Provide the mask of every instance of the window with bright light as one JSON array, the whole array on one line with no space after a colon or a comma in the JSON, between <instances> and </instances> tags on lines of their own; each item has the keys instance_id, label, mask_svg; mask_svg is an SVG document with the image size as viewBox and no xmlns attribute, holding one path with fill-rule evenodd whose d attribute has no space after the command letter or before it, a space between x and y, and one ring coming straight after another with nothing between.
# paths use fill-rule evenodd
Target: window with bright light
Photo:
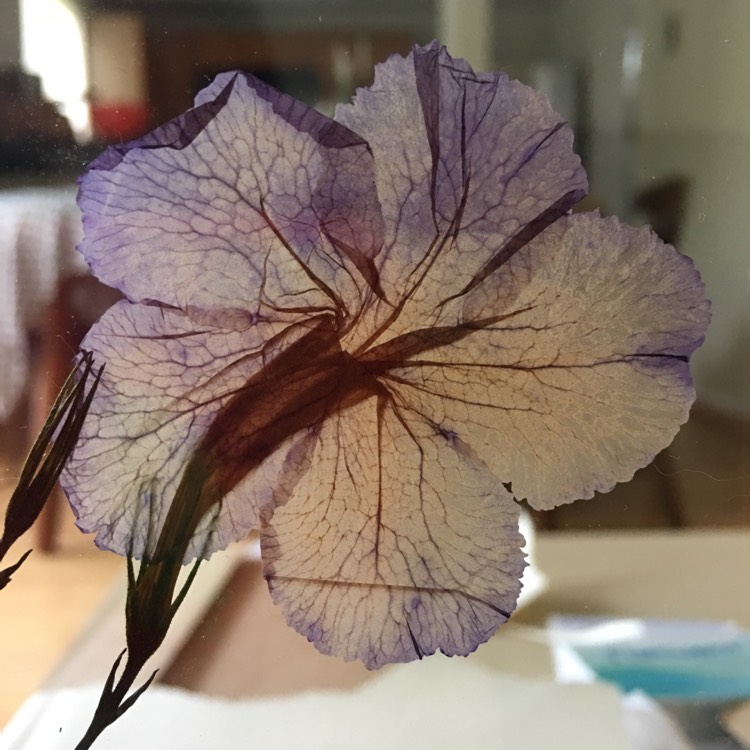
<instances>
[{"instance_id":1,"label":"window with bright light","mask_svg":"<svg viewBox=\"0 0 750 750\"><path fill-rule=\"evenodd\" d=\"M75 135L80 140L85 140L90 134L89 108L86 101L87 77L82 26L72 6L64 0L21 0L22 59L25 70L41 77L43 95L58 105L60 113L68 119Z\"/></svg>"}]
</instances>

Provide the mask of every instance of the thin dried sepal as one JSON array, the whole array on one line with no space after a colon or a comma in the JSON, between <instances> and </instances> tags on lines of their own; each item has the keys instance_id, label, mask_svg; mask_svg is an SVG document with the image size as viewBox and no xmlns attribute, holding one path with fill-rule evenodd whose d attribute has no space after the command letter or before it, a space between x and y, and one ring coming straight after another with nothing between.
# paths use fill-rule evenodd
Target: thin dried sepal
<instances>
[{"instance_id":1,"label":"thin dried sepal","mask_svg":"<svg viewBox=\"0 0 750 750\"><path fill-rule=\"evenodd\" d=\"M87 389L93 368L93 355L85 353L67 379L59 393L42 428L31 449L22 469L19 482L11 497L6 513L3 535L0 539L0 558L1 560L15 541L30 528L39 515L76 443L83 423L100 380L103 368L99 369L91 386Z\"/></svg>"},{"instance_id":2,"label":"thin dried sepal","mask_svg":"<svg viewBox=\"0 0 750 750\"><path fill-rule=\"evenodd\" d=\"M1 571L0 572L0 589L3 589L11 580L12 576L22 565L31 553L32 550L27 550L16 563Z\"/></svg>"}]
</instances>

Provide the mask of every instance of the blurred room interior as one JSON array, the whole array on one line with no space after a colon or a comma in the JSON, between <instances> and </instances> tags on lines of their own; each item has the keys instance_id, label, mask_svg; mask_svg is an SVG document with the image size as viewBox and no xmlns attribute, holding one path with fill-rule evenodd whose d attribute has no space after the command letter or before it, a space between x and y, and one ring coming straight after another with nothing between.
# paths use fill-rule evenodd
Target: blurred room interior
<instances>
[{"instance_id":1,"label":"blurred room interior","mask_svg":"<svg viewBox=\"0 0 750 750\"><path fill-rule=\"evenodd\" d=\"M67 372L84 330L117 296L89 277L73 250L80 231L74 200L76 176L105 145L131 140L189 107L196 92L221 70L241 68L326 112L371 81L374 63L436 37L478 69L502 71L542 90L571 124L592 185L585 206L636 224L647 223L697 263L713 306L713 322L693 367L698 398L689 420L672 444L648 467L609 494L534 516L539 528L556 532L581 531L745 527L750 526L750 289L746 223L750 194L750 8L744 0L469 0L45 0L2 0L0 7L0 315L0 497L8 497L33 431ZM53 593L32 594L53 611L77 608L29 681L38 680L79 627L120 566L115 556L99 553L74 527L72 515L58 497L56 511L28 542L53 551L42 563L37 584L54 590L69 575L90 576L91 587L76 604L58 602ZM11 627L11 608L27 609L22 579L2 595L3 629Z\"/></svg>"}]
</instances>

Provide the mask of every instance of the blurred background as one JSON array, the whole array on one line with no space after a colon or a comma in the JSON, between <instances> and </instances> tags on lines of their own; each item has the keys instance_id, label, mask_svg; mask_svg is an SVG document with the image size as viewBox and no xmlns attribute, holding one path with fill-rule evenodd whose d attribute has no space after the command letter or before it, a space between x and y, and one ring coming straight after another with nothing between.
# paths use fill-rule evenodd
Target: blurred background
<instances>
[{"instance_id":1,"label":"blurred background","mask_svg":"<svg viewBox=\"0 0 750 750\"><path fill-rule=\"evenodd\" d=\"M689 422L654 463L604 497L577 503L535 518L540 527L562 531L620 529L750 526L750 261L747 220L750 203L750 2L739 0L259 0L1 0L0 11L0 497L9 494L29 440L66 373L83 331L116 297L92 279L73 249L81 231L75 203L75 177L101 148L133 138L189 107L197 91L219 71L240 67L326 112L372 79L374 65L392 53L407 53L412 43L438 39L481 71L499 69L543 91L570 123L592 187L584 205L636 224L646 223L696 261L713 304L713 320L705 344L693 360L698 399ZM36 542L48 549L87 555L91 542L79 537L62 502L55 517L48 516Z\"/></svg>"}]
</instances>

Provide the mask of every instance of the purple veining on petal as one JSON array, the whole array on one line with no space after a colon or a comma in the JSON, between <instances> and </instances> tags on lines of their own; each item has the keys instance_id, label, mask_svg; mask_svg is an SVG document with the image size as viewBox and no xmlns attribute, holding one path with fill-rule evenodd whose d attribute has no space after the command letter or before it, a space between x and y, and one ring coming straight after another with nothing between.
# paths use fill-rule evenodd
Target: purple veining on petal
<instances>
[{"instance_id":1,"label":"purple veining on petal","mask_svg":"<svg viewBox=\"0 0 750 750\"><path fill-rule=\"evenodd\" d=\"M310 333L310 328L266 323L235 331L216 327L205 321L199 325L179 311L121 301L109 310L87 335L82 346L106 365L98 392L83 428L78 445L61 478L82 530L97 533L96 543L104 548L138 557L152 551L186 468L218 421L228 402L268 374L269 363L291 350ZM315 438L310 431L280 436L274 453L268 456L246 457L245 472L226 488L218 518L206 518L196 531L186 557L205 556L243 537L251 529L258 527L262 518L287 497L297 476L307 470L306 453ZM270 404L258 397L252 411L257 420L275 406L284 383L274 376ZM237 427L221 450L226 464L246 439Z\"/></svg>"},{"instance_id":2,"label":"purple veining on petal","mask_svg":"<svg viewBox=\"0 0 750 750\"><path fill-rule=\"evenodd\" d=\"M687 359L702 341L710 313L693 263L645 229L636 230L593 214L579 214L559 219L468 293L445 307L462 325L428 329L395 338L373 349L362 358L400 398L424 414L442 413L502 481L511 481L516 494L541 510L612 489L615 483L627 480L671 441L695 397Z\"/></svg>"},{"instance_id":3,"label":"purple veining on petal","mask_svg":"<svg viewBox=\"0 0 750 750\"><path fill-rule=\"evenodd\" d=\"M586 175L572 149L573 134L542 95L502 74L475 74L464 61L452 59L442 47L415 48L406 59L395 56L377 68L372 88L359 90L351 105L337 107L336 118L366 138L375 156L377 186L385 221L384 247L376 260L384 296L394 307L373 305L358 328L361 337L401 333L440 315L441 302L466 293L586 194Z\"/></svg>"},{"instance_id":4,"label":"purple veining on petal","mask_svg":"<svg viewBox=\"0 0 750 750\"><path fill-rule=\"evenodd\" d=\"M220 77L216 98L204 100L194 109L134 143L112 150L95 162L80 181L79 204L84 214L85 236L80 248L98 278L124 292L133 301L153 300L182 309L242 307L267 317L297 316L325 310L342 318L342 325L350 325L377 284L375 273L363 274L382 245L383 222L374 183L372 154L363 140L341 125L244 74Z\"/></svg>"},{"instance_id":5,"label":"purple veining on petal","mask_svg":"<svg viewBox=\"0 0 750 750\"><path fill-rule=\"evenodd\" d=\"M269 103L277 114L284 120L290 123L301 133L308 134L323 147L331 149L343 149L351 147L367 146L366 142L360 136L290 96L280 92L259 79L248 74L244 74L248 86L253 89L258 96Z\"/></svg>"},{"instance_id":6,"label":"purple veining on petal","mask_svg":"<svg viewBox=\"0 0 750 750\"><path fill-rule=\"evenodd\" d=\"M537 106L537 128L547 120L546 129L532 135L532 139L524 144L516 134L518 150L504 165L503 172L497 177L496 190L502 190L512 182L523 178L522 173L531 169L535 174L535 181L542 181L543 165L562 154L571 159L572 132L545 103L533 102L531 92L500 73L476 74L465 61L449 57L444 48L432 45L414 56L417 88L424 113L426 130L433 159L432 180L433 212L450 223L459 217L460 225L452 229L457 234L484 216L478 213L472 217L471 199L461 206L481 168L492 161L492 152L486 150L487 137L480 134L486 120L492 120L498 97L504 97L510 105L518 107L518 115L523 117L523 107ZM520 227L493 255L459 294L466 292L552 222L569 211L586 194L587 184L585 173L576 156L567 167L570 171L569 182L546 206L543 202L537 216L519 213ZM525 95L527 102L511 104L513 96L522 102ZM446 118L444 111L452 109L455 114ZM529 196L539 188L529 185Z\"/></svg>"},{"instance_id":7,"label":"purple veining on petal","mask_svg":"<svg viewBox=\"0 0 750 750\"><path fill-rule=\"evenodd\" d=\"M448 439L442 429L382 396L335 414L323 425L309 472L299 481L288 503L277 510L261 537L265 573L273 599L282 608L290 624L323 652L363 661L369 669L394 661L407 661L441 651L449 656L470 654L508 619L517 599L524 563L516 504L467 445L456 436ZM367 461L370 453L380 456L377 462Z\"/></svg>"},{"instance_id":8,"label":"purple veining on petal","mask_svg":"<svg viewBox=\"0 0 750 750\"><path fill-rule=\"evenodd\" d=\"M376 196L368 183L371 156L368 145L359 135L312 109L290 96L279 92L258 78L245 73L229 74L220 75L195 102L204 101L208 92L215 91L229 75L240 75L257 96L270 104L276 114L291 124L301 133L310 135L318 144L332 151L354 148L368 151L360 157L364 163L359 173L352 169L354 165L347 156L346 169L327 177L333 177L313 195L312 207L321 224L325 226L328 238L336 238L336 234L343 233L341 251L353 256L352 260L364 269L372 265L361 257L368 258L377 253L382 243L382 221ZM363 206L354 205L350 197L358 192L362 195ZM360 220L355 226L343 226L351 223L356 218ZM341 211L342 207L348 208L346 212ZM375 283L377 278L370 276Z\"/></svg>"}]
</instances>

